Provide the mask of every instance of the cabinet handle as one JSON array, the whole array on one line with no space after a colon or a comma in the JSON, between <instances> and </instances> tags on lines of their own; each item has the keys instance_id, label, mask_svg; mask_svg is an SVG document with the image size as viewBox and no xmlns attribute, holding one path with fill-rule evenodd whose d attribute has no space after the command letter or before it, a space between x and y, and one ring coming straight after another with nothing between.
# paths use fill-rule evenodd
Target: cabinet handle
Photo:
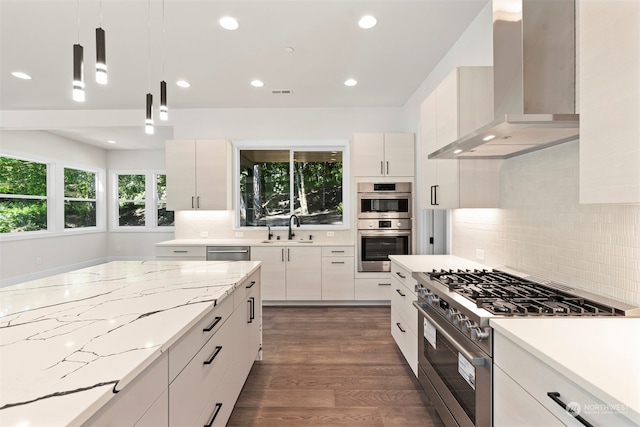
<instances>
[{"instance_id":1,"label":"cabinet handle","mask_svg":"<svg viewBox=\"0 0 640 427\"><path fill-rule=\"evenodd\" d=\"M389 163L387 160L386 165L386 174L389 175Z\"/></svg>"},{"instance_id":2,"label":"cabinet handle","mask_svg":"<svg viewBox=\"0 0 640 427\"><path fill-rule=\"evenodd\" d=\"M205 365L211 364L213 361L218 355L222 349L222 346L216 346L214 353L206 360L202 363Z\"/></svg>"},{"instance_id":3,"label":"cabinet handle","mask_svg":"<svg viewBox=\"0 0 640 427\"><path fill-rule=\"evenodd\" d=\"M248 301L249 305L250 314L249 318L248 323L252 323L252 322L255 318L255 299L254 297L250 297Z\"/></svg>"},{"instance_id":4,"label":"cabinet handle","mask_svg":"<svg viewBox=\"0 0 640 427\"><path fill-rule=\"evenodd\" d=\"M204 425L204 427L212 427L214 422L222 407L222 403L216 403L216 408L213 413L207 424Z\"/></svg>"},{"instance_id":5,"label":"cabinet handle","mask_svg":"<svg viewBox=\"0 0 640 427\"><path fill-rule=\"evenodd\" d=\"M396 272L396 273L400 278L405 279L406 279L406 276L402 275L400 272Z\"/></svg>"},{"instance_id":6,"label":"cabinet handle","mask_svg":"<svg viewBox=\"0 0 640 427\"><path fill-rule=\"evenodd\" d=\"M378 286L391 286L391 283L378 283Z\"/></svg>"},{"instance_id":7,"label":"cabinet handle","mask_svg":"<svg viewBox=\"0 0 640 427\"><path fill-rule=\"evenodd\" d=\"M338 261L340 262L336 261L332 261L331 264L345 264L345 262L343 261Z\"/></svg>"},{"instance_id":8,"label":"cabinet handle","mask_svg":"<svg viewBox=\"0 0 640 427\"><path fill-rule=\"evenodd\" d=\"M582 424L587 427L593 427L593 425L591 424L582 417L574 412L573 408L567 406L560 398L560 393L556 392L547 392L547 396L551 398L555 402Z\"/></svg>"},{"instance_id":9,"label":"cabinet handle","mask_svg":"<svg viewBox=\"0 0 640 427\"><path fill-rule=\"evenodd\" d=\"M199 201L200 197L198 195L196 198L196 206L198 210L200 208Z\"/></svg>"},{"instance_id":10,"label":"cabinet handle","mask_svg":"<svg viewBox=\"0 0 640 427\"><path fill-rule=\"evenodd\" d=\"M203 332L209 332L223 319L220 317L215 317L215 318L212 324L207 327L203 329Z\"/></svg>"},{"instance_id":11,"label":"cabinet handle","mask_svg":"<svg viewBox=\"0 0 640 427\"><path fill-rule=\"evenodd\" d=\"M192 209L195 208L195 198L196 197L192 196Z\"/></svg>"},{"instance_id":12,"label":"cabinet handle","mask_svg":"<svg viewBox=\"0 0 640 427\"><path fill-rule=\"evenodd\" d=\"M287 249L287 261L290 261L290 249Z\"/></svg>"},{"instance_id":13,"label":"cabinet handle","mask_svg":"<svg viewBox=\"0 0 640 427\"><path fill-rule=\"evenodd\" d=\"M383 162L384 161L380 161L380 174L383 175L384 175Z\"/></svg>"},{"instance_id":14,"label":"cabinet handle","mask_svg":"<svg viewBox=\"0 0 640 427\"><path fill-rule=\"evenodd\" d=\"M186 253L189 251L185 250L174 250L173 253Z\"/></svg>"},{"instance_id":15,"label":"cabinet handle","mask_svg":"<svg viewBox=\"0 0 640 427\"><path fill-rule=\"evenodd\" d=\"M405 333L406 331L406 330L402 328L400 323L399 322L395 324L397 325L397 326L402 333Z\"/></svg>"},{"instance_id":16,"label":"cabinet handle","mask_svg":"<svg viewBox=\"0 0 640 427\"><path fill-rule=\"evenodd\" d=\"M281 259L283 263L285 260L284 254L285 250L283 247L281 250Z\"/></svg>"},{"instance_id":17,"label":"cabinet handle","mask_svg":"<svg viewBox=\"0 0 640 427\"><path fill-rule=\"evenodd\" d=\"M250 289L251 288L255 285L256 281L251 281L251 282L247 287L246 285L246 289Z\"/></svg>"},{"instance_id":18,"label":"cabinet handle","mask_svg":"<svg viewBox=\"0 0 640 427\"><path fill-rule=\"evenodd\" d=\"M396 291L400 296L404 297L407 295L403 293L402 293L400 289L396 289Z\"/></svg>"},{"instance_id":19,"label":"cabinet handle","mask_svg":"<svg viewBox=\"0 0 640 427\"><path fill-rule=\"evenodd\" d=\"M430 204L434 206L435 206L439 205L437 201L437 187L440 187L437 185L433 185L435 186L431 186L431 199Z\"/></svg>"},{"instance_id":20,"label":"cabinet handle","mask_svg":"<svg viewBox=\"0 0 640 427\"><path fill-rule=\"evenodd\" d=\"M345 253L345 251L343 250L332 250L331 253Z\"/></svg>"}]
</instances>

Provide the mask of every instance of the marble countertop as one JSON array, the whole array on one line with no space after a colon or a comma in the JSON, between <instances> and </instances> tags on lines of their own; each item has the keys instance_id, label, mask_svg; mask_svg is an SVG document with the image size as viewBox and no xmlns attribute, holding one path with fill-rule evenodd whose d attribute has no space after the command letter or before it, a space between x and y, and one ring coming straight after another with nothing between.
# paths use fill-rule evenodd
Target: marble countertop
<instances>
[{"instance_id":1,"label":"marble countertop","mask_svg":"<svg viewBox=\"0 0 640 427\"><path fill-rule=\"evenodd\" d=\"M456 256L450 255L392 255L388 257L410 272L421 272L430 271L434 269L488 269L491 267Z\"/></svg>"},{"instance_id":2,"label":"marble countertop","mask_svg":"<svg viewBox=\"0 0 640 427\"><path fill-rule=\"evenodd\" d=\"M170 246L244 246L263 246L286 245L316 246L355 246L353 242L346 242L342 240L338 241L300 240L279 240L273 239L268 242L264 239L245 239L240 238L236 239L177 239L156 243L155 247Z\"/></svg>"},{"instance_id":3,"label":"marble countertop","mask_svg":"<svg viewBox=\"0 0 640 427\"><path fill-rule=\"evenodd\" d=\"M556 370L593 395L606 405L624 405L625 409L621 413L634 422L640 424L640 318L561 318L511 318L491 319L490 323L497 332L501 333L528 352Z\"/></svg>"},{"instance_id":4,"label":"marble countertop","mask_svg":"<svg viewBox=\"0 0 640 427\"><path fill-rule=\"evenodd\" d=\"M0 425L78 425L87 419L165 351L186 331L204 317L216 303L232 293L234 288L258 268L260 262L188 261L118 261L87 268L0 289Z\"/></svg>"}]
</instances>

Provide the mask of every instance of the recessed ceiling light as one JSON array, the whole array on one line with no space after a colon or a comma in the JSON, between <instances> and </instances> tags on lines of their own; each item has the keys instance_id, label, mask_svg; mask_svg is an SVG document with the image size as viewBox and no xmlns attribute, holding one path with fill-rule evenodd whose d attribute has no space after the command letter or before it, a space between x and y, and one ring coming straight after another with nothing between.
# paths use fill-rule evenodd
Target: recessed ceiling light
<instances>
[{"instance_id":1,"label":"recessed ceiling light","mask_svg":"<svg viewBox=\"0 0 640 427\"><path fill-rule=\"evenodd\" d=\"M354 79L347 79L344 83L345 85L350 87L353 86L357 85L358 82Z\"/></svg>"},{"instance_id":2,"label":"recessed ceiling light","mask_svg":"<svg viewBox=\"0 0 640 427\"><path fill-rule=\"evenodd\" d=\"M284 48L284 51L287 53L292 53L296 50L293 47L289 46L288 46Z\"/></svg>"},{"instance_id":3,"label":"recessed ceiling light","mask_svg":"<svg viewBox=\"0 0 640 427\"><path fill-rule=\"evenodd\" d=\"M484 136L483 141L489 141L495 138L495 135L489 135L485 137Z\"/></svg>"},{"instance_id":4,"label":"recessed ceiling light","mask_svg":"<svg viewBox=\"0 0 640 427\"><path fill-rule=\"evenodd\" d=\"M190 83L185 80L180 80L176 82L177 86L184 88L188 88L192 85Z\"/></svg>"},{"instance_id":5,"label":"recessed ceiling light","mask_svg":"<svg viewBox=\"0 0 640 427\"><path fill-rule=\"evenodd\" d=\"M33 78L29 75L23 72L17 71L13 72L12 71L12 75L17 78L27 80L31 79Z\"/></svg>"},{"instance_id":6,"label":"recessed ceiling light","mask_svg":"<svg viewBox=\"0 0 640 427\"><path fill-rule=\"evenodd\" d=\"M260 81L262 80L252 80L250 84L254 87L259 88L264 86L264 82Z\"/></svg>"},{"instance_id":7,"label":"recessed ceiling light","mask_svg":"<svg viewBox=\"0 0 640 427\"><path fill-rule=\"evenodd\" d=\"M107 143L112 144L116 144L116 141L114 140L107 140Z\"/></svg>"},{"instance_id":8,"label":"recessed ceiling light","mask_svg":"<svg viewBox=\"0 0 640 427\"><path fill-rule=\"evenodd\" d=\"M235 30L239 28L239 24L237 20L235 18L226 16L219 20L219 23L224 29L229 30Z\"/></svg>"},{"instance_id":9,"label":"recessed ceiling light","mask_svg":"<svg viewBox=\"0 0 640 427\"><path fill-rule=\"evenodd\" d=\"M359 20L358 24L360 28L365 29L369 29L374 27L377 23L377 19L374 17L370 15L365 15Z\"/></svg>"},{"instance_id":10,"label":"recessed ceiling light","mask_svg":"<svg viewBox=\"0 0 640 427\"><path fill-rule=\"evenodd\" d=\"M454 150L453 154L458 154L462 153L463 150L461 149L457 149L455 150Z\"/></svg>"}]
</instances>

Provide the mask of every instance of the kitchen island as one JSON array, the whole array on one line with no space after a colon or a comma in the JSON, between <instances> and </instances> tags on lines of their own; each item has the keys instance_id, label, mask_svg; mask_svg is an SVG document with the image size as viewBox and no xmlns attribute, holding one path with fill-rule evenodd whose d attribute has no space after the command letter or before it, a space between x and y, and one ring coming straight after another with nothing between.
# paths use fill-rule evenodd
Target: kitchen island
<instances>
[{"instance_id":1,"label":"kitchen island","mask_svg":"<svg viewBox=\"0 0 640 427\"><path fill-rule=\"evenodd\" d=\"M78 425L108 420L112 423L135 424L145 417L152 424L180 423L179 411L173 411L168 391L172 386L172 399L191 401L198 400L179 393L183 377L190 374L190 361L203 350L213 370L220 363L226 363L224 369L207 383L187 384L192 388L209 387L211 392L221 384L240 391L252 363L259 354L260 294L260 262L140 261L113 262L0 289L0 425ZM194 420L209 419L212 412L218 413L223 404L206 402L208 407L194 409ZM223 409L228 417L235 401L237 394ZM227 340L224 345L215 345L218 338ZM203 363L198 359L195 369L201 369ZM207 352L212 344L215 356ZM248 323L253 331L243 329ZM198 379L208 375L200 372ZM227 388L227 394L235 394Z\"/></svg>"}]
</instances>

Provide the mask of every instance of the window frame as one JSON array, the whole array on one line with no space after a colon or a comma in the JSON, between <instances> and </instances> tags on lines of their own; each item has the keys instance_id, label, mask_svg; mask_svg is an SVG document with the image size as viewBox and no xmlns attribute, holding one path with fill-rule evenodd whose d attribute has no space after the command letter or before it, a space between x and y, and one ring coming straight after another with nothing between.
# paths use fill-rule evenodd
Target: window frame
<instances>
[{"instance_id":1,"label":"window frame","mask_svg":"<svg viewBox=\"0 0 640 427\"><path fill-rule=\"evenodd\" d=\"M342 224L318 224L308 225L301 223L305 230L350 230L350 208L351 210L349 156L350 152L348 140L315 140L311 141L296 140L292 141L236 141L232 143L233 151L233 229L241 231L247 230L265 230L267 226L240 226L240 150L260 150L264 151L277 150L289 150L289 162L293 165L294 152L311 151L338 151L342 153L342 201L343 205ZM292 166L289 171L290 187L290 212L295 209L294 196L294 175L295 171ZM285 230L288 226L272 226L272 230Z\"/></svg>"},{"instance_id":2,"label":"window frame","mask_svg":"<svg viewBox=\"0 0 640 427\"><path fill-rule=\"evenodd\" d=\"M110 185L110 200L109 231L114 232L174 232L175 228L175 212L174 215L174 226L158 226L157 208L159 200L157 188L157 175L166 175L166 171L154 169L150 170L126 169L118 169L116 170L111 170L109 179ZM120 175L145 175L145 226L119 226L119 208L118 179ZM148 214L153 211L153 216Z\"/></svg>"},{"instance_id":3,"label":"window frame","mask_svg":"<svg viewBox=\"0 0 640 427\"><path fill-rule=\"evenodd\" d=\"M61 202L59 207L60 211L59 214L62 221L59 225L64 232L74 232L91 230L92 231L99 230L104 231L104 209L101 209L101 204L104 204L104 179L101 175L102 171L98 169L83 166L63 164L60 170L60 184L60 198ZM71 169L94 173L96 181L95 185L96 197L95 199L89 199L69 198L65 196L65 177L64 175L65 169ZM73 228L65 228L65 213L64 209L66 200L73 201L95 201L96 205L96 225L92 226Z\"/></svg>"}]
</instances>

